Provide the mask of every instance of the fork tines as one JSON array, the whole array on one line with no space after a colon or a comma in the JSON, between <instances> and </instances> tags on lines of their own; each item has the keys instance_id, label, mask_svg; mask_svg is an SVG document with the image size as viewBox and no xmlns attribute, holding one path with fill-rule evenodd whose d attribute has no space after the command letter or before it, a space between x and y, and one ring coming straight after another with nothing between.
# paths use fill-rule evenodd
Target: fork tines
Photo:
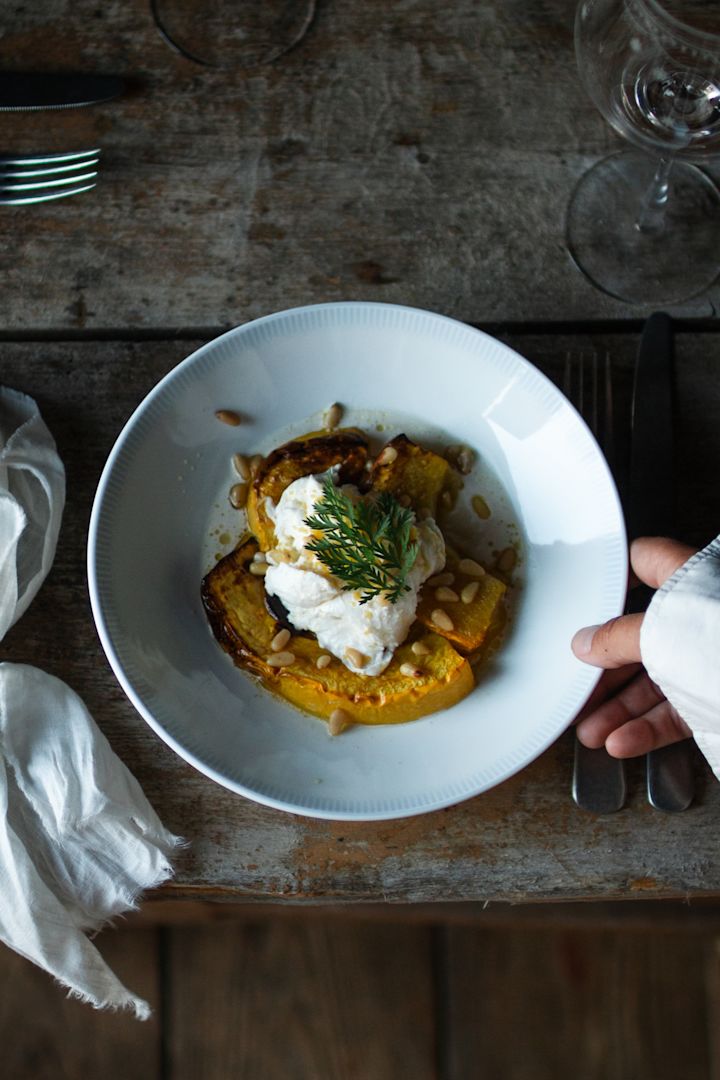
<instances>
[{"instance_id":1,"label":"fork tines","mask_svg":"<svg viewBox=\"0 0 720 1080\"><path fill-rule=\"evenodd\" d=\"M95 148L86 151L37 155L0 156L0 205L20 205L42 202L66 197L90 190L95 186L101 149Z\"/></svg>"}]
</instances>

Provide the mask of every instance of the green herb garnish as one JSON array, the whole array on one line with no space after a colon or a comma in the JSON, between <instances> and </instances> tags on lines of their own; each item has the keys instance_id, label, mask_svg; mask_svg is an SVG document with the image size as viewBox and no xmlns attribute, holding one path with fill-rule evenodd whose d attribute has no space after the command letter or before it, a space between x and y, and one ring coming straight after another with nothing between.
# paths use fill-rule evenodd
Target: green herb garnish
<instances>
[{"instance_id":1,"label":"green herb garnish","mask_svg":"<svg viewBox=\"0 0 720 1080\"><path fill-rule=\"evenodd\" d=\"M315 504L313 514L304 521L307 526L322 534L305 545L342 582L344 591L361 590L360 604L364 604L375 596L384 592L391 603L397 602L403 592L410 591L406 579L416 560L419 544L411 539L413 512L403 507L389 492L381 492L374 498L355 503L327 477L324 482L322 498Z\"/></svg>"}]
</instances>

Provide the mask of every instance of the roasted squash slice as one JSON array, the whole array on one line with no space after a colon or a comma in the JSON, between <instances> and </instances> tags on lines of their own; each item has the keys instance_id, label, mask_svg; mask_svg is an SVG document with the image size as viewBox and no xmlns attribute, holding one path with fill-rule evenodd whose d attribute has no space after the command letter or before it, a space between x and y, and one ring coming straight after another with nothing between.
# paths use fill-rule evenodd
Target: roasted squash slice
<instances>
[{"instance_id":1,"label":"roasted squash slice","mask_svg":"<svg viewBox=\"0 0 720 1080\"><path fill-rule=\"evenodd\" d=\"M297 479L315 473L322 473L334 465L341 464L339 479L341 483L358 483L363 475L368 455L368 440L362 432L352 427L333 431L314 432L286 443L272 451L264 461L250 486L247 503L248 526L264 552L274 546L274 527L265 507L265 501L268 497L276 504L286 488Z\"/></svg>"},{"instance_id":2,"label":"roasted squash slice","mask_svg":"<svg viewBox=\"0 0 720 1080\"><path fill-rule=\"evenodd\" d=\"M451 473L451 467L443 457L416 444L402 434L392 439L384 449L392 448L396 454L386 456L382 450L371 471L369 480L370 488L408 497L414 511L429 511L432 517L437 517L437 506L440 495L447 484Z\"/></svg>"},{"instance_id":3,"label":"roasted squash slice","mask_svg":"<svg viewBox=\"0 0 720 1080\"><path fill-rule=\"evenodd\" d=\"M502 606L507 587L503 582L488 573L478 579L458 573L451 587L458 597L457 601L437 601L434 588L426 583L421 592L417 610L417 620L427 628L443 636L464 655L477 653L487 644L488 639L502 622ZM432 612L442 609L452 622L452 629L445 629L435 623ZM468 604L461 600L463 590L475 580L479 587Z\"/></svg>"},{"instance_id":4,"label":"roasted squash slice","mask_svg":"<svg viewBox=\"0 0 720 1080\"><path fill-rule=\"evenodd\" d=\"M314 637L295 635L285 648L295 656L294 663L280 669L269 666L267 660L272 654L271 643L281 626L266 609L263 580L246 569L258 547L254 540L248 540L219 562L202 581L202 599L215 636L237 664L259 676L269 689L305 711L327 719L339 707L358 724L385 724L405 722L454 705L473 689L474 679L471 666L442 636L415 625L428 652L422 658L422 674L408 676L401 672L401 665L419 663L409 639L398 648L391 663L381 675L369 677L350 672L336 657L322 670L317 669L316 660L323 651Z\"/></svg>"}]
</instances>

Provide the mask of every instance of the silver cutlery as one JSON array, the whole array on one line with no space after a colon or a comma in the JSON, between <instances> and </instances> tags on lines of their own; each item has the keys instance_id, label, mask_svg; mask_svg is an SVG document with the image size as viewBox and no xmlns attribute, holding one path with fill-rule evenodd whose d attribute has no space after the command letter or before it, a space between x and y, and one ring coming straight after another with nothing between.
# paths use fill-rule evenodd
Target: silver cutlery
<instances>
[{"instance_id":1,"label":"silver cutlery","mask_svg":"<svg viewBox=\"0 0 720 1080\"><path fill-rule=\"evenodd\" d=\"M78 73L44 73L9 71L0 71L0 111L18 111L74 108L106 103L124 92L124 83L120 78L113 76Z\"/></svg>"},{"instance_id":2,"label":"silver cutlery","mask_svg":"<svg viewBox=\"0 0 720 1080\"><path fill-rule=\"evenodd\" d=\"M612 375L609 354L600 363L597 353L566 355L563 379L563 388L566 395L583 417L598 441L612 470L615 456ZM604 748L590 749L582 745L576 736L575 742L572 787L572 798L580 808L599 814L606 814L618 811L624 806L627 794L625 766L622 760L611 757Z\"/></svg>"},{"instance_id":3,"label":"silver cutlery","mask_svg":"<svg viewBox=\"0 0 720 1080\"><path fill-rule=\"evenodd\" d=\"M90 190L95 186L101 150L95 148L79 152L30 155L0 156L0 205L22 205L44 202L63 198Z\"/></svg>"},{"instance_id":4,"label":"silver cutlery","mask_svg":"<svg viewBox=\"0 0 720 1080\"><path fill-rule=\"evenodd\" d=\"M674 535L675 515L674 466L674 395L673 334L671 318L659 311L650 316L645 323L636 362L633 389L632 428L627 509L628 531L631 539L641 535ZM654 808L668 812L679 812L688 808L694 797L693 742L687 740L649 752L646 759L646 779L648 800ZM629 610L644 611L651 598L650 590L642 587L630 592Z\"/></svg>"}]
</instances>

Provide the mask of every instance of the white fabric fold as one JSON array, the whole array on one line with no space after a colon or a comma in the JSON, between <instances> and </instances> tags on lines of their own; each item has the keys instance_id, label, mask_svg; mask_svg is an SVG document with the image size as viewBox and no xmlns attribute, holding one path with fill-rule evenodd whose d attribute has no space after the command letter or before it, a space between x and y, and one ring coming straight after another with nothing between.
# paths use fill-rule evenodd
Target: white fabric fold
<instances>
[{"instance_id":1,"label":"white fabric fold","mask_svg":"<svg viewBox=\"0 0 720 1080\"><path fill-rule=\"evenodd\" d=\"M29 665L0 662L0 940L52 974L75 996L99 1008L131 1008L141 1020L150 1015L148 1004L122 986L87 935L137 905L139 895L172 875L169 857L181 841L165 829L130 772L112 750L79 697L60 680ZM55 552L65 499L65 474L53 440L32 398L0 387L0 639L28 607L51 567Z\"/></svg>"},{"instance_id":2,"label":"white fabric fold","mask_svg":"<svg viewBox=\"0 0 720 1080\"><path fill-rule=\"evenodd\" d=\"M684 564L655 593L643 621L640 641L642 658L649 675L689 726L698 745L716 775L720 780L720 536Z\"/></svg>"}]
</instances>

